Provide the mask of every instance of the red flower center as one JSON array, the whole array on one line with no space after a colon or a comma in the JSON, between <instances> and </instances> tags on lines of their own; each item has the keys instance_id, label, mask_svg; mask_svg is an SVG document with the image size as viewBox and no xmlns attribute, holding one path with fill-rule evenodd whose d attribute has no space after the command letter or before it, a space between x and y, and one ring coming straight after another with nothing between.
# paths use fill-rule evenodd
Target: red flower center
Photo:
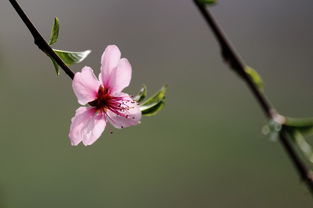
<instances>
[{"instance_id":1,"label":"red flower center","mask_svg":"<svg viewBox=\"0 0 313 208\"><path fill-rule=\"evenodd\" d=\"M89 101L89 105L95 107L97 111L99 111L103 112L107 115L106 111L110 110L117 115L126 118L130 118L129 114L129 110L133 108L132 105L136 104L137 103L128 97L126 97L120 96L122 97L111 96L108 89L101 86L100 85L98 92L97 97L94 101L90 102ZM132 117L133 120L136 117Z\"/></svg>"},{"instance_id":2,"label":"red flower center","mask_svg":"<svg viewBox=\"0 0 313 208\"><path fill-rule=\"evenodd\" d=\"M108 89L104 88L105 87L100 86L98 92L97 97L98 98L91 102L89 102L89 106L90 105L94 107L98 110L101 110L106 111L109 107L110 100L112 99L112 98L108 92Z\"/></svg>"}]
</instances>

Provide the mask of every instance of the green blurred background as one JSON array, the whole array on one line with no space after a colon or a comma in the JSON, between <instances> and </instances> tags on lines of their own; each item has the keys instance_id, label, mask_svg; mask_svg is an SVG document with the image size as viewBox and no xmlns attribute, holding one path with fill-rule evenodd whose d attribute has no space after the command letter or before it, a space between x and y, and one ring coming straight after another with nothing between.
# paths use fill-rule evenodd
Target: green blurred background
<instances>
[{"instance_id":1,"label":"green blurred background","mask_svg":"<svg viewBox=\"0 0 313 208\"><path fill-rule=\"evenodd\" d=\"M224 65L220 57L218 45L191 0L159 0L155 1L133 0L88 0L26 0L19 2L44 36L48 38L53 18L58 15L61 25L60 39L55 48L74 50L92 49L92 53L83 64L71 68L77 72L84 65L92 66L98 73L100 62L100 57L107 44L118 44L123 56L129 59L133 67L133 82L126 92L135 93L145 82L151 94L167 82L169 88L166 107L157 117L143 118L141 125L120 131L115 129L113 136L107 132L91 147L71 147L67 136L71 119L78 104L71 89L71 81L64 73L58 78L50 61L34 44L31 36L7 0L1 0L0 5L0 117L0 208L54 208L58 207L93 208L171 208L238 207L242 208L259 207L312 208L312 199L305 186L299 179L292 165L279 143L272 142L261 134L261 128L266 122L260 109L243 82ZM294 1L290 0L243 0L231 1L222 0L212 11L249 65L257 69L264 79L268 96L281 113L293 116L313 116L312 66L313 30L313 0Z\"/></svg>"}]
</instances>

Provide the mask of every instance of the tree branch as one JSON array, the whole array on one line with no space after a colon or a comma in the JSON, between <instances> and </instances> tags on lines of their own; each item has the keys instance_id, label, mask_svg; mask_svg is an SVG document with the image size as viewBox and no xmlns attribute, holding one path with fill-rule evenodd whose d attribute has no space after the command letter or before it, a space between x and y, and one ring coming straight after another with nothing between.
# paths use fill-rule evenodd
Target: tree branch
<instances>
[{"instance_id":1,"label":"tree branch","mask_svg":"<svg viewBox=\"0 0 313 208\"><path fill-rule=\"evenodd\" d=\"M32 23L20 6L17 2L16 0L9 0L12 5L20 17L31 33L34 39L34 43L38 46L39 49L54 60L63 70L72 80L74 77L74 73L57 55L44 39Z\"/></svg>"},{"instance_id":2,"label":"tree branch","mask_svg":"<svg viewBox=\"0 0 313 208\"><path fill-rule=\"evenodd\" d=\"M245 71L245 66L246 66L238 54L232 46L226 36L223 32L221 28L217 23L212 15L206 8L205 4L201 3L197 0L193 0L195 4L211 29L215 36L221 48L222 52L222 56L226 62L233 70L239 74L239 75L248 86L254 96L265 114L267 118L275 121L283 125L282 121L283 117L279 115L269 101L264 95L258 88ZM300 177L306 184L313 196L313 179L311 171L307 168L303 161L299 157L292 145L288 140L288 135L284 127L279 134L280 139L285 151L288 155L297 171Z\"/></svg>"}]
</instances>

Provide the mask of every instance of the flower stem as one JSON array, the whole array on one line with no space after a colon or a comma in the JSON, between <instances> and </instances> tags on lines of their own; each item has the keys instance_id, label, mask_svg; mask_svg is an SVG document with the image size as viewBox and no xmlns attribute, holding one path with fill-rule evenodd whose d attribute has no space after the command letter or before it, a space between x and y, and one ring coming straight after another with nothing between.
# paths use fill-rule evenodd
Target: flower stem
<instances>
[{"instance_id":1,"label":"flower stem","mask_svg":"<svg viewBox=\"0 0 313 208\"><path fill-rule=\"evenodd\" d=\"M222 56L226 62L246 83L254 96L257 100L259 104L267 118L275 121L279 120L283 117L276 112L275 108L271 105L269 101L264 95L258 88L245 71L245 65L243 61L235 50L230 43L226 36L223 32L221 28L217 23L212 15L206 8L205 4L201 3L197 0L194 0L194 2L197 7L210 28L214 34L221 48ZM300 177L307 185L313 196L313 181L312 172L308 169L304 163L300 158L296 151L288 140L288 134L285 128L282 128L279 137L284 149L290 158ZM278 122L282 124L284 122Z\"/></svg>"},{"instance_id":2,"label":"flower stem","mask_svg":"<svg viewBox=\"0 0 313 208\"><path fill-rule=\"evenodd\" d=\"M20 17L31 33L34 39L34 43L38 46L39 49L54 60L63 70L72 80L74 77L74 73L57 55L44 39L42 36L35 27L25 13L17 2L16 0L9 0L11 4L14 8Z\"/></svg>"}]
</instances>

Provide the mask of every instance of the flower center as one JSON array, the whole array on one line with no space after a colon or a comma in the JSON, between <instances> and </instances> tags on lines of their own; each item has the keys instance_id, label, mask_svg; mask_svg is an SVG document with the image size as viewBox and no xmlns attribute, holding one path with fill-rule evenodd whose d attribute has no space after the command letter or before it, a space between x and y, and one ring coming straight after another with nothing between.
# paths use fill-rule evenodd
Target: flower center
<instances>
[{"instance_id":1,"label":"flower center","mask_svg":"<svg viewBox=\"0 0 313 208\"><path fill-rule=\"evenodd\" d=\"M132 106L136 104L137 103L128 97L124 96L117 97L115 96L111 96L108 89L103 87L104 86L100 86L98 92L97 97L94 101L90 102L89 101L89 105L93 107L99 112L104 112L107 116L107 111L109 110L119 116L126 118L130 118L129 111L129 110L135 107ZM132 117L133 120L136 117Z\"/></svg>"},{"instance_id":2,"label":"flower center","mask_svg":"<svg viewBox=\"0 0 313 208\"><path fill-rule=\"evenodd\" d=\"M98 110L102 110L106 111L106 108L107 110L109 106L108 105L111 98L112 100L112 98L108 92L108 89L104 88L105 87L100 86L98 92L97 97L98 98L91 102L89 102L89 106L90 105L94 107Z\"/></svg>"}]
</instances>

